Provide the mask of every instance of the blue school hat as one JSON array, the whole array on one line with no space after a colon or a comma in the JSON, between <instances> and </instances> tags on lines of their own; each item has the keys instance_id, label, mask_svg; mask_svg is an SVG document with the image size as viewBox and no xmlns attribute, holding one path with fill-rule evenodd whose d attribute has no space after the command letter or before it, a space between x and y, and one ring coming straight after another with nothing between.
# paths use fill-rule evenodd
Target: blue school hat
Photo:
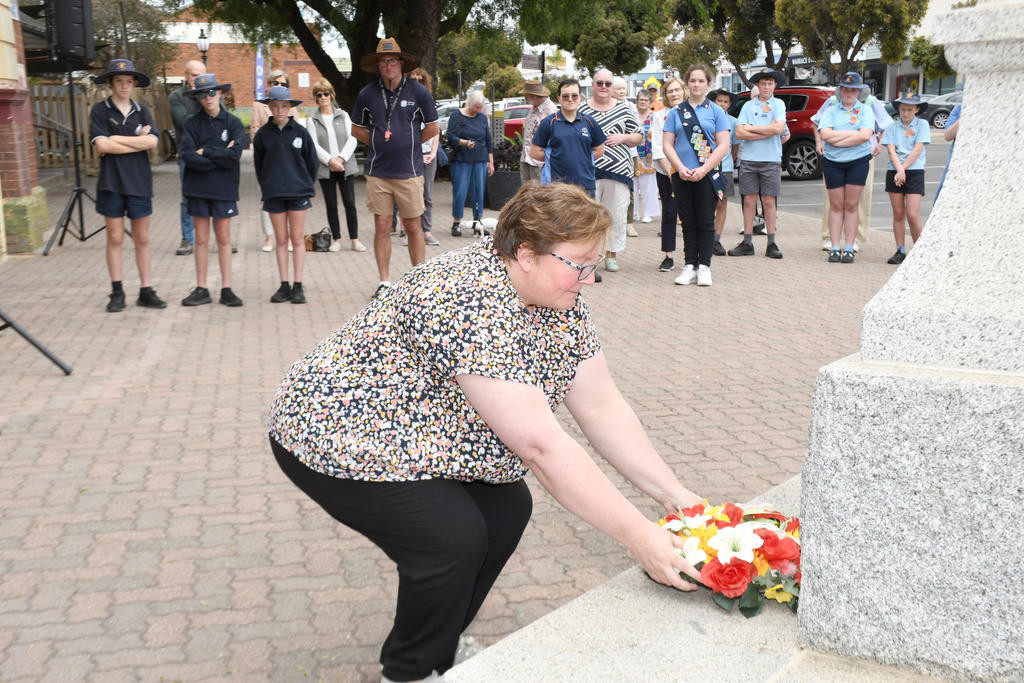
<instances>
[{"instance_id":1,"label":"blue school hat","mask_svg":"<svg viewBox=\"0 0 1024 683\"><path fill-rule=\"evenodd\" d=\"M861 90L869 88L869 86L863 82L863 80L860 74L855 72L846 72L841 78L838 85L842 87Z\"/></svg>"},{"instance_id":2,"label":"blue school hat","mask_svg":"<svg viewBox=\"0 0 1024 683\"><path fill-rule=\"evenodd\" d=\"M134 76L137 80L137 87L146 87L150 85L151 79L146 75L136 70L134 64L131 60L118 58L110 61L106 72L96 76L93 79L96 84L105 84L112 77L118 75L129 75Z\"/></svg>"},{"instance_id":3,"label":"blue school hat","mask_svg":"<svg viewBox=\"0 0 1024 683\"><path fill-rule=\"evenodd\" d=\"M218 84L215 73L206 73L195 77L192 90L188 90L183 93L188 96L196 100L196 94L200 92L214 89L219 90L223 93L229 92L231 88L231 83L226 83Z\"/></svg>"},{"instance_id":4,"label":"blue school hat","mask_svg":"<svg viewBox=\"0 0 1024 683\"><path fill-rule=\"evenodd\" d=\"M895 105L901 104L914 105L918 107L917 115L921 115L927 110L928 106L927 101L922 100L918 94L909 92L901 98L894 100Z\"/></svg>"},{"instance_id":5,"label":"blue school hat","mask_svg":"<svg viewBox=\"0 0 1024 683\"><path fill-rule=\"evenodd\" d=\"M290 89L285 86L273 86L268 90L266 99L259 100L262 104L268 104L272 101L289 101L293 107L301 104L302 100L295 100L291 98Z\"/></svg>"}]
</instances>

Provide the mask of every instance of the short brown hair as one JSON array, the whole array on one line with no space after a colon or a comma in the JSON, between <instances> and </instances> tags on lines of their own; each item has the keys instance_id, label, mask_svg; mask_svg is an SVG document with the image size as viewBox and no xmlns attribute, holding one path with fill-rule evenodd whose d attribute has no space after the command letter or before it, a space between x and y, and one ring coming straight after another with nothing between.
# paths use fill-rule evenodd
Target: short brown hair
<instances>
[{"instance_id":1,"label":"short brown hair","mask_svg":"<svg viewBox=\"0 0 1024 683\"><path fill-rule=\"evenodd\" d=\"M520 246L525 246L537 254L548 254L554 245L563 242L587 242L605 238L611 227L611 218L604 206L593 199L577 185L554 183L542 186L535 182L527 182L505 206L500 213L494 235L494 247L503 258L515 260Z\"/></svg>"},{"instance_id":2,"label":"short brown hair","mask_svg":"<svg viewBox=\"0 0 1024 683\"><path fill-rule=\"evenodd\" d=\"M685 81L687 84L691 76L696 71L703 71L706 79L709 83L714 77L714 72L706 64L700 63L695 63L689 67L685 75Z\"/></svg>"},{"instance_id":3,"label":"short brown hair","mask_svg":"<svg viewBox=\"0 0 1024 683\"><path fill-rule=\"evenodd\" d=\"M334 88L330 81L325 78L324 77L312 84L311 91L314 95L319 92L326 92L330 94L332 99L334 98L335 94Z\"/></svg>"},{"instance_id":4,"label":"short brown hair","mask_svg":"<svg viewBox=\"0 0 1024 683\"><path fill-rule=\"evenodd\" d=\"M422 84L426 87L428 91L433 92L431 75L426 70L421 67L417 67L408 73L407 76L412 77L417 77L421 79Z\"/></svg>"}]
</instances>

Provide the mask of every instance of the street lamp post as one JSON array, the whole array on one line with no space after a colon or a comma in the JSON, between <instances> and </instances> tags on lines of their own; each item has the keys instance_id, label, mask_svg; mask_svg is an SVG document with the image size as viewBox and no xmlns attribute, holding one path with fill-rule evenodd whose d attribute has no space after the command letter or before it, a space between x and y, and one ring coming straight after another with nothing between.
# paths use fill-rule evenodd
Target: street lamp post
<instances>
[{"instance_id":1,"label":"street lamp post","mask_svg":"<svg viewBox=\"0 0 1024 683\"><path fill-rule=\"evenodd\" d=\"M207 62L207 55L210 45L209 39L205 34L203 29L201 28L199 36L197 40L196 45L201 54L202 60L205 66Z\"/></svg>"}]
</instances>

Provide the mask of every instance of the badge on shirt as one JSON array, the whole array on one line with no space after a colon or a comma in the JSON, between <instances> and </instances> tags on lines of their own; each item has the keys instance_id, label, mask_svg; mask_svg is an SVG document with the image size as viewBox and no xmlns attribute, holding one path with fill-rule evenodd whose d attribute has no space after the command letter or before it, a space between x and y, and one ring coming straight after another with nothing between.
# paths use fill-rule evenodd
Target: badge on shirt
<instances>
[{"instance_id":1,"label":"badge on shirt","mask_svg":"<svg viewBox=\"0 0 1024 683\"><path fill-rule=\"evenodd\" d=\"M689 111L684 111L684 114L683 112L684 119L690 119L691 117L691 115Z\"/></svg>"},{"instance_id":2,"label":"badge on shirt","mask_svg":"<svg viewBox=\"0 0 1024 683\"><path fill-rule=\"evenodd\" d=\"M293 139L292 146L296 149L301 149L302 147L302 139L299 137L297 137Z\"/></svg>"},{"instance_id":3,"label":"badge on shirt","mask_svg":"<svg viewBox=\"0 0 1024 683\"><path fill-rule=\"evenodd\" d=\"M222 131L221 136L221 140L225 142L227 142L228 138L228 133L226 129Z\"/></svg>"},{"instance_id":4,"label":"badge on shirt","mask_svg":"<svg viewBox=\"0 0 1024 683\"><path fill-rule=\"evenodd\" d=\"M908 137L912 137L914 134L914 132L912 128L907 128L905 131L905 135Z\"/></svg>"},{"instance_id":5,"label":"badge on shirt","mask_svg":"<svg viewBox=\"0 0 1024 683\"><path fill-rule=\"evenodd\" d=\"M136 128L134 132L134 135L138 136L142 135L143 127L140 123Z\"/></svg>"},{"instance_id":6,"label":"badge on shirt","mask_svg":"<svg viewBox=\"0 0 1024 683\"><path fill-rule=\"evenodd\" d=\"M769 113L771 110L771 108L769 104L764 104L763 107L763 112L765 113Z\"/></svg>"}]
</instances>

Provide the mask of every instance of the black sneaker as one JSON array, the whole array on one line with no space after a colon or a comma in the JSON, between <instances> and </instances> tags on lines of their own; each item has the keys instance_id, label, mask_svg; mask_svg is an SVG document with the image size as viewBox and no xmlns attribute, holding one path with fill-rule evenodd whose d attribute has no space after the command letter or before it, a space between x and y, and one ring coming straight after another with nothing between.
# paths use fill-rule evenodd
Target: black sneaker
<instances>
[{"instance_id":1,"label":"black sneaker","mask_svg":"<svg viewBox=\"0 0 1024 683\"><path fill-rule=\"evenodd\" d=\"M600 273L596 271L595 270L594 276L595 274L595 283L599 283L602 282L602 277Z\"/></svg>"},{"instance_id":2,"label":"black sneaker","mask_svg":"<svg viewBox=\"0 0 1024 683\"><path fill-rule=\"evenodd\" d=\"M897 250L892 257L890 257L887 261L888 264L896 265L900 264L904 261L906 257L906 253L902 251Z\"/></svg>"},{"instance_id":3,"label":"black sneaker","mask_svg":"<svg viewBox=\"0 0 1024 683\"><path fill-rule=\"evenodd\" d=\"M213 303L207 288L197 286L196 288L192 289L189 295L181 301L183 306L196 306Z\"/></svg>"},{"instance_id":4,"label":"black sneaker","mask_svg":"<svg viewBox=\"0 0 1024 683\"><path fill-rule=\"evenodd\" d=\"M152 287L142 287L139 292L139 296L136 302L138 306L157 309L161 309L166 308L166 303L158 297Z\"/></svg>"},{"instance_id":5,"label":"black sneaker","mask_svg":"<svg viewBox=\"0 0 1024 683\"><path fill-rule=\"evenodd\" d=\"M844 250L842 254L841 261L843 263L853 263L855 258L855 253L851 250Z\"/></svg>"},{"instance_id":6,"label":"black sneaker","mask_svg":"<svg viewBox=\"0 0 1024 683\"><path fill-rule=\"evenodd\" d=\"M453 222L451 229L451 235L454 237L461 237L462 233L458 222Z\"/></svg>"},{"instance_id":7,"label":"black sneaker","mask_svg":"<svg viewBox=\"0 0 1024 683\"><path fill-rule=\"evenodd\" d=\"M174 253L177 255L190 255L194 252L194 247L193 243L186 239L182 239L181 243Z\"/></svg>"},{"instance_id":8,"label":"black sneaker","mask_svg":"<svg viewBox=\"0 0 1024 683\"><path fill-rule=\"evenodd\" d=\"M305 304L306 300L301 282L297 282L292 286L291 297L291 302L294 304Z\"/></svg>"},{"instance_id":9,"label":"black sneaker","mask_svg":"<svg viewBox=\"0 0 1024 683\"><path fill-rule=\"evenodd\" d=\"M291 300L292 296L292 290L291 285L286 282L282 282L279 288L270 299L271 303L282 303Z\"/></svg>"},{"instance_id":10,"label":"black sneaker","mask_svg":"<svg viewBox=\"0 0 1024 683\"><path fill-rule=\"evenodd\" d=\"M229 288L222 288L220 296L219 303L231 307L239 307L243 305L242 300Z\"/></svg>"},{"instance_id":11,"label":"black sneaker","mask_svg":"<svg viewBox=\"0 0 1024 683\"><path fill-rule=\"evenodd\" d=\"M661 272L671 272L674 268L674 260L670 257L665 257L657 269Z\"/></svg>"},{"instance_id":12,"label":"black sneaker","mask_svg":"<svg viewBox=\"0 0 1024 683\"><path fill-rule=\"evenodd\" d=\"M122 289L121 291L112 291L109 297L110 299L106 307L107 312L122 312L125 308L125 295Z\"/></svg>"},{"instance_id":13,"label":"black sneaker","mask_svg":"<svg viewBox=\"0 0 1024 683\"><path fill-rule=\"evenodd\" d=\"M238 250L237 246L233 245L232 244L231 251L232 254L236 254L238 251Z\"/></svg>"},{"instance_id":14,"label":"black sneaker","mask_svg":"<svg viewBox=\"0 0 1024 683\"><path fill-rule=\"evenodd\" d=\"M720 241L716 240L713 246L713 254L717 256L722 256L726 255L726 251L724 247Z\"/></svg>"},{"instance_id":15,"label":"black sneaker","mask_svg":"<svg viewBox=\"0 0 1024 683\"><path fill-rule=\"evenodd\" d=\"M828 260L829 263L841 263L841 255L839 250L834 249L829 252Z\"/></svg>"},{"instance_id":16,"label":"black sneaker","mask_svg":"<svg viewBox=\"0 0 1024 683\"><path fill-rule=\"evenodd\" d=\"M765 253L765 256L770 258L777 259L782 259L783 255L780 249L777 244L773 242L767 245Z\"/></svg>"},{"instance_id":17,"label":"black sneaker","mask_svg":"<svg viewBox=\"0 0 1024 683\"><path fill-rule=\"evenodd\" d=\"M371 298L374 299L378 299L389 290L391 286L389 283L381 282L373 294Z\"/></svg>"},{"instance_id":18,"label":"black sneaker","mask_svg":"<svg viewBox=\"0 0 1024 683\"><path fill-rule=\"evenodd\" d=\"M741 242L735 247L727 252L729 256L737 256L754 255L755 251L753 245L745 241Z\"/></svg>"},{"instance_id":19,"label":"black sneaker","mask_svg":"<svg viewBox=\"0 0 1024 683\"><path fill-rule=\"evenodd\" d=\"M754 227L752 232L756 235L768 235L767 230L764 224L762 224Z\"/></svg>"}]
</instances>

